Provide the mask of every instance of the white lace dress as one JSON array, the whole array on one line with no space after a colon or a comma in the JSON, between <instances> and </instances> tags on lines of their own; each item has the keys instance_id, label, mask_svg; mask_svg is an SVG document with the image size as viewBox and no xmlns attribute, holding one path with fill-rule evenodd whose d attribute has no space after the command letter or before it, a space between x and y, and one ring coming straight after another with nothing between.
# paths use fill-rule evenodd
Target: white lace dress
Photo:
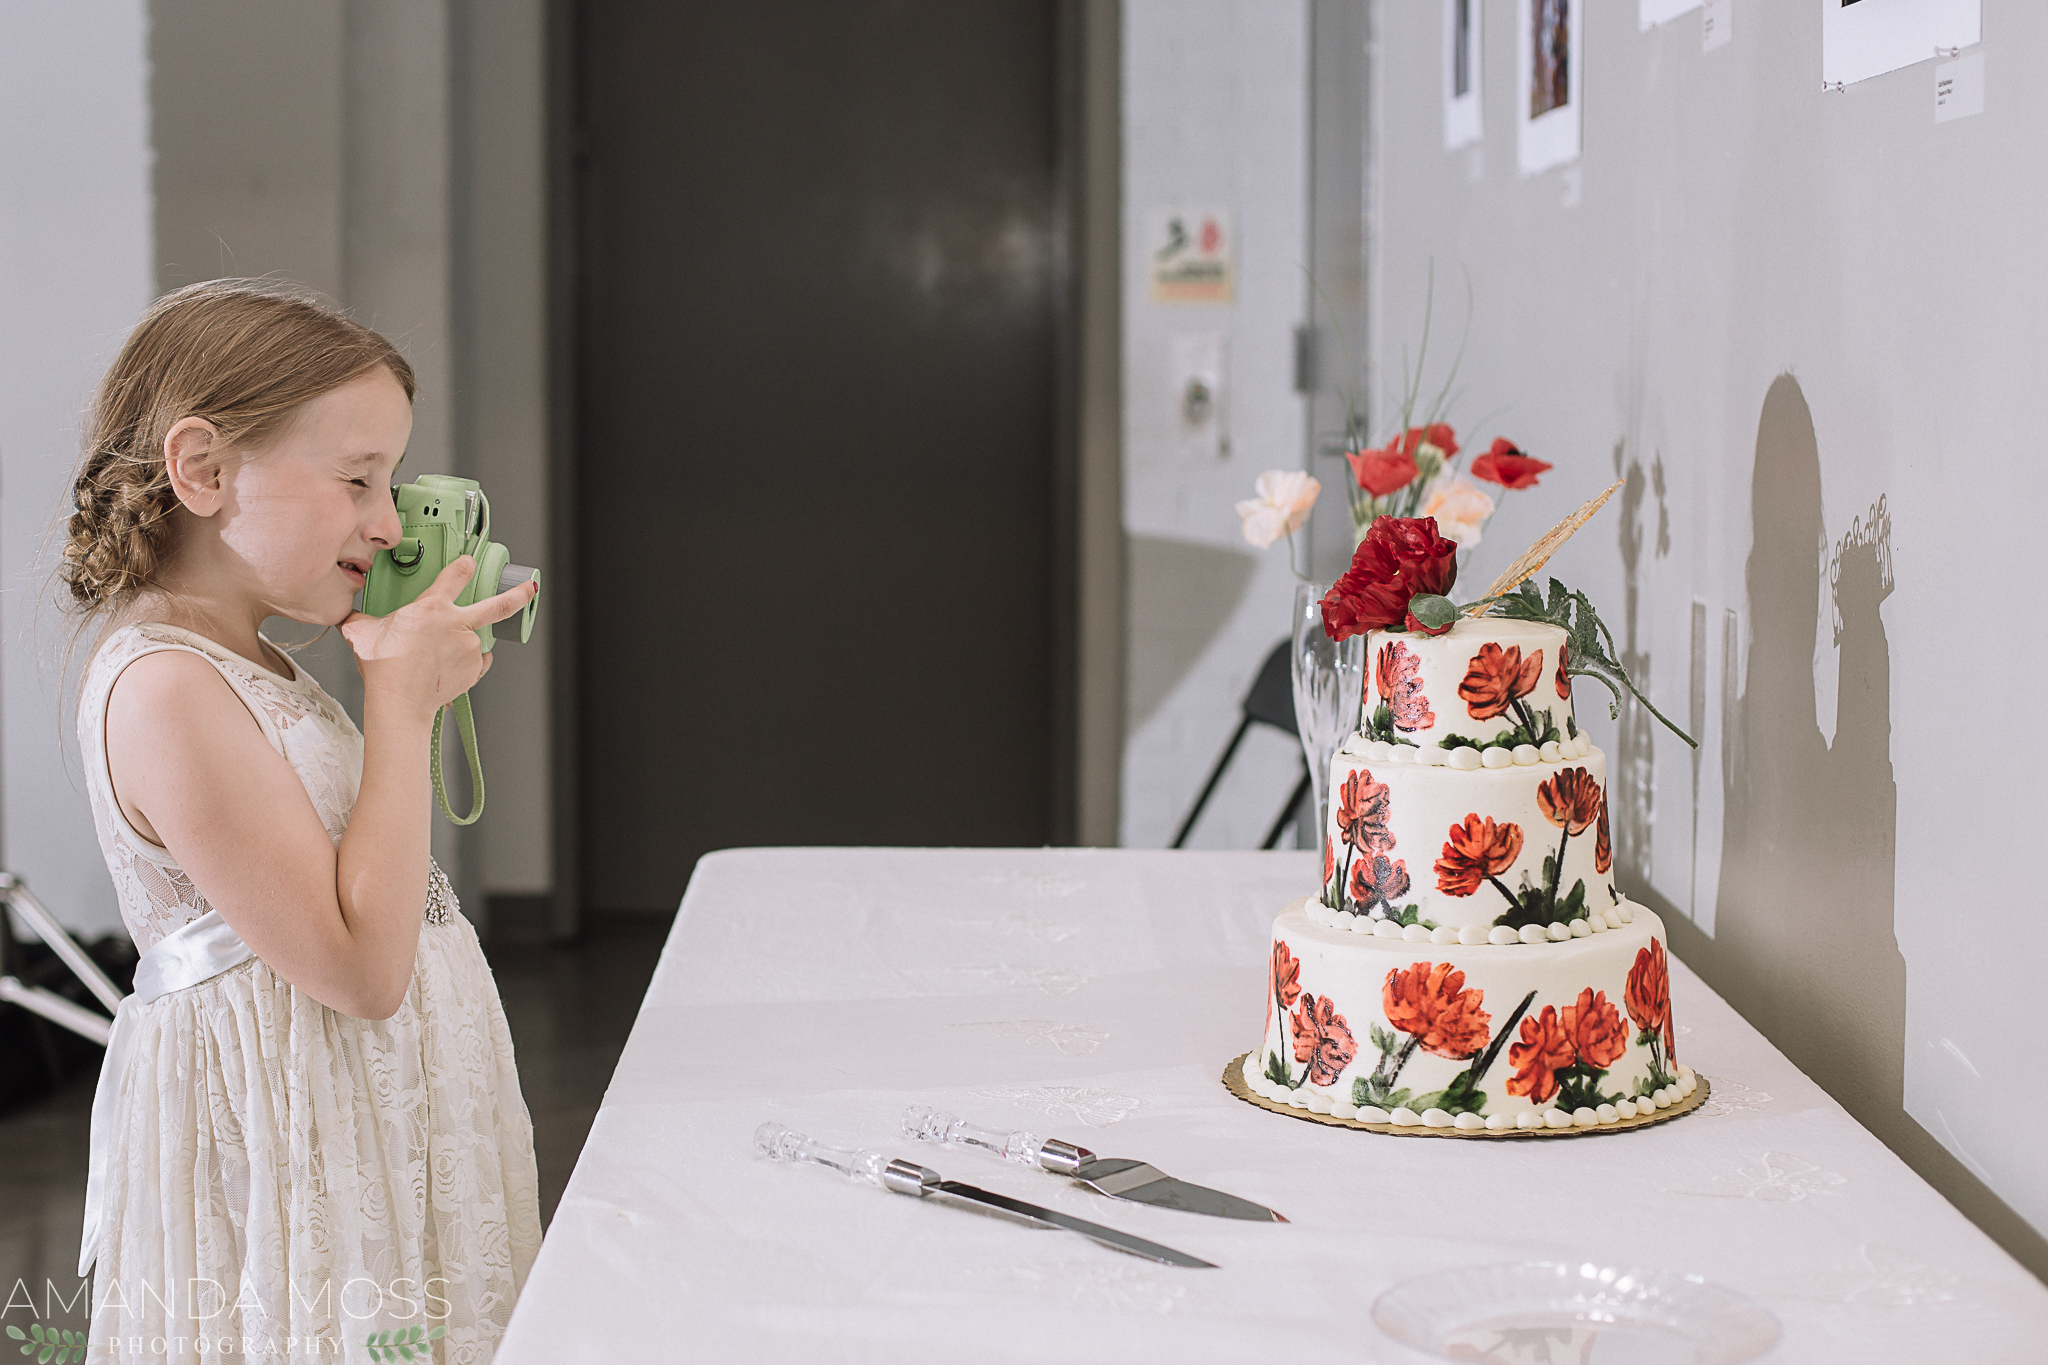
<instances>
[{"instance_id":1,"label":"white lace dress","mask_svg":"<svg viewBox=\"0 0 2048 1365\"><path fill-rule=\"evenodd\" d=\"M104 1211L93 1279L89 1359L371 1360L371 1336L422 1329L411 1359L479 1363L491 1359L542 1239L532 1132L498 991L475 934L435 866L411 986L396 1015L376 1022L340 1014L301 992L256 958L134 1008L124 1075L107 1079L111 1121L98 1201ZM183 628L139 623L112 633L92 658L79 709L79 736L96 828L127 928L142 952L211 909L168 852L138 835L114 801L105 758L104 713L111 686L129 662L154 650L185 650L210 660L249 707L269 741L297 771L330 837L340 840L361 781L362 737L341 707L302 669L286 680Z\"/></svg>"}]
</instances>

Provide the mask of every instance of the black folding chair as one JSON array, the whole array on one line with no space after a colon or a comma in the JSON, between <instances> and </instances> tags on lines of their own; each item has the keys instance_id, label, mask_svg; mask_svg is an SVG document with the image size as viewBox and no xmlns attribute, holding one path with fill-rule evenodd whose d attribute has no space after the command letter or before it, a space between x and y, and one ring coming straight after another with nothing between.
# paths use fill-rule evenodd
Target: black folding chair
<instances>
[{"instance_id":1,"label":"black folding chair","mask_svg":"<svg viewBox=\"0 0 2048 1365\"><path fill-rule=\"evenodd\" d=\"M1267 656L1242 704L1242 718L1170 846L1181 849L1250 727L1256 722L1279 728L1299 744L1292 690L1290 641L1284 640ZM1301 779L1261 843L1261 849L1273 849L1312 787L1306 758L1304 754Z\"/></svg>"}]
</instances>

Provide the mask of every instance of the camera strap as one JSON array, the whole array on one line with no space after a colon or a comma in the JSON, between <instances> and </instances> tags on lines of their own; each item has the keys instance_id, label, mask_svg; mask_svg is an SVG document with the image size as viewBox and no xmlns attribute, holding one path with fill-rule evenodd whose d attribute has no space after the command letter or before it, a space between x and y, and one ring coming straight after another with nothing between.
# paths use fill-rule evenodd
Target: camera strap
<instances>
[{"instance_id":1,"label":"camera strap","mask_svg":"<svg viewBox=\"0 0 2048 1365\"><path fill-rule=\"evenodd\" d=\"M431 775L434 792L442 812L454 825L465 826L474 823L480 816L485 800L485 789L469 695L465 691L449 705L436 712L431 735ZM472 808L466 817L456 816L445 795L442 749L443 719L449 710L453 710L470 771L473 799Z\"/></svg>"}]
</instances>

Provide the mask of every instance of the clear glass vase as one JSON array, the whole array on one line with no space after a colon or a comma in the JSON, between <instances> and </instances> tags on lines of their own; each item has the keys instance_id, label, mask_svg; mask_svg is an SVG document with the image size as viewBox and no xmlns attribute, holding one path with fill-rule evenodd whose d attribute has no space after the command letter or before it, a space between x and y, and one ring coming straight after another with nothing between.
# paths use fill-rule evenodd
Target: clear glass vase
<instances>
[{"instance_id":1,"label":"clear glass vase","mask_svg":"<svg viewBox=\"0 0 2048 1365\"><path fill-rule=\"evenodd\" d=\"M1354 636L1340 643L1329 638L1322 621L1321 602L1331 585L1312 581L1297 583L1294 598L1290 656L1296 724L1310 770L1315 818L1314 831L1306 840L1297 835L1298 846L1319 847L1318 835L1328 827L1329 774L1335 751L1359 725L1365 654L1363 636Z\"/></svg>"}]
</instances>

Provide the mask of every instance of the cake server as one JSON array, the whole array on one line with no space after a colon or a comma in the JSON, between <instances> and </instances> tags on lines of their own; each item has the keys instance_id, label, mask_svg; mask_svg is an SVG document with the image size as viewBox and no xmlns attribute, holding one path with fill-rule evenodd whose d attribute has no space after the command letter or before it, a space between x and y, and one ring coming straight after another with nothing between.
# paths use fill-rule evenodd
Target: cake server
<instances>
[{"instance_id":1,"label":"cake server","mask_svg":"<svg viewBox=\"0 0 2048 1365\"><path fill-rule=\"evenodd\" d=\"M891 1160L878 1151L828 1147L778 1123L768 1122L755 1131L756 1148L772 1159L819 1164L857 1181L895 1193L924 1198L954 1199L992 1208L1044 1227L1074 1232L1113 1249L1168 1265L1215 1269L1213 1264L1177 1250L1101 1225L955 1181L944 1180L937 1172L904 1160Z\"/></svg>"},{"instance_id":2,"label":"cake server","mask_svg":"<svg viewBox=\"0 0 2048 1365\"><path fill-rule=\"evenodd\" d=\"M1099 1158L1090 1150L1055 1139L1042 1140L1026 1130L1006 1133L969 1124L965 1120L921 1106L911 1106L904 1115L905 1134L921 1141L982 1148L1008 1161L1067 1176L1108 1197L1165 1208L1252 1221L1289 1222L1282 1214L1251 1201L1166 1175L1150 1164L1123 1158Z\"/></svg>"}]
</instances>

